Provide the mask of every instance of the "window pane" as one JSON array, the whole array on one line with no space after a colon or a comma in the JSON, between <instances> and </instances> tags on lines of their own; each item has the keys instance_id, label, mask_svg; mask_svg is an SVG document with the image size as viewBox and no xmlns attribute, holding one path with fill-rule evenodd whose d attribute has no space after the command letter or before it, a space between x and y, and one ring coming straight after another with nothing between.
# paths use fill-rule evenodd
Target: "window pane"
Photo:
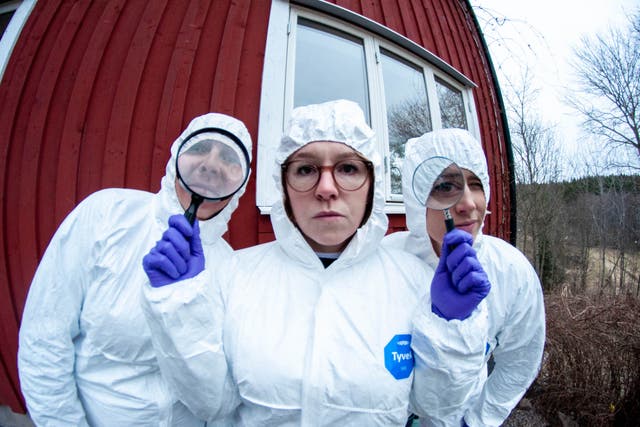
<instances>
[{"instance_id":1,"label":"window pane","mask_svg":"<svg viewBox=\"0 0 640 427\"><path fill-rule=\"evenodd\" d=\"M1 13L0 16L0 38L1 38L9 24L10 21L15 12L16 11L11 11L13 12Z\"/></svg>"},{"instance_id":2,"label":"window pane","mask_svg":"<svg viewBox=\"0 0 640 427\"><path fill-rule=\"evenodd\" d=\"M401 165L404 158L404 147L407 140L421 135L432 130L432 123L430 115L426 86L422 70L400 59L388 52L382 51L382 67L384 86L384 91L387 110L388 133L390 152L390 168L391 190L392 194L402 194Z\"/></svg>"},{"instance_id":3,"label":"window pane","mask_svg":"<svg viewBox=\"0 0 640 427\"><path fill-rule=\"evenodd\" d=\"M299 19L297 30L294 94L294 107L328 101L336 99L347 99L357 102L363 109L367 122L371 125L364 48L362 40L333 29L303 19Z\"/></svg>"},{"instance_id":4,"label":"window pane","mask_svg":"<svg viewBox=\"0 0 640 427\"><path fill-rule=\"evenodd\" d=\"M442 125L443 128L458 128L467 129L467 124L464 107L462 92L451 86L441 80L436 78L436 84L439 106L440 106Z\"/></svg>"}]
</instances>

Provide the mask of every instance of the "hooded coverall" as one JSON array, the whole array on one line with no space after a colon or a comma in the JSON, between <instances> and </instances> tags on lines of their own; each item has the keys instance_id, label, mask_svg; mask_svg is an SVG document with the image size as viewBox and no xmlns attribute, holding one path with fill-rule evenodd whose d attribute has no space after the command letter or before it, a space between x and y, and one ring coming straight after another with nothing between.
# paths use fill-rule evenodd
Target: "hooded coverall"
<instances>
[{"instance_id":1,"label":"hooded coverall","mask_svg":"<svg viewBox=\"0 0 640 427\"><path fill-rule=\"evenodd\" d=\"M500 426L520 400L536 376L540 366L545 338L545 318L542 291L539 280L531 264L519 250L501 239L485 235L480 231L474 241L473 248L477 251L477 256L491 283L491 291L486 298L489 314L489 338L486 357L487 361L493 355L495 365L487 379L486 369L479 375L475 389L460 414L469 426ZM435 156L442 156L454 161L459 166L474 173L482 183L487 205L490 197L489 179L486 160L480 144L468 131L459 129L447 129L429 133L409 141L406 146L403 168L403 190L408 232L393 233L384 239L385 245L403 248L419 257L429 268L436 268L439 259L432 246L427 230L425 205L417 199L412 180L418 167L426 160ZM430 189L437 176L421 176L423 180L418 186Z\"/></svg>"},{"instance_id":2,"label":"hooded coverall","mask_svg":"<svg viewBox=\"0 0 640 427\"><path fill-rule=\"evenodd\" d=\"M166 227L169 216L183 212L175 191L176 157L180 143L191 133L201 128L216 127L235 133L251 154L251 139L245 127L240 121L225 115L212 113L195 118L173 144L160 190L157 194L127 189L105 189L90 195L69 214L53 237L38 267L30 288L20 329L18 361L21 386L30 415L38 426L202 426L205 422L199 420L172 396L160 374L148 327L140 306L141 286L148 281L141 264L142 258L161 236ZM231 257L232 249L222 238L232 213L237 207L243 187L218 215L199 224L207 264L223 264Z\"/></svg>"},{"instance_id":3,"label":"hooded coverall","mask_svg":"<svg viewBox=\"0 0 640 427\"><path fill-rule=\"evenodd\" d=\"M314 141L342 142L372 161L376 170L372 214L356 232L336 261L326 268L286 213L281 200L272 207L271 220L277 240L235 252L233 263L226 270L203 272L196 277L159 288L144 287L147 314L163 371L180 399L199 416L211 420L229 417L220 424L246 426L404 426L409 415L411 394L421 408L442 407L442 417L457 411L483 367L486 342L486 309L482 303L467 321L446 321L432 313L428 290L433 272L428 272L415 256L379 245L388 227L384 207L382 167L371 132L358 105L347 100L296 108L276 155L275 181L282 192L280 166L293 152Z\"/></svg>"}]
</instances>

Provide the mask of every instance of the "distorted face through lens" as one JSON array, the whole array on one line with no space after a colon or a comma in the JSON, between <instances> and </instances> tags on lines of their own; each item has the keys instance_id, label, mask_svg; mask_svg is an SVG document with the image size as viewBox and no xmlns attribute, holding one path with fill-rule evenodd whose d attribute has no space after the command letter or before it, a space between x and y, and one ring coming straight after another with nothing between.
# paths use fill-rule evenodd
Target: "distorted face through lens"
<instances>
[{"instance_id":1,"label":"distorted face through lens","mask_svg":"<svg viewBox=\"0 0 640 427\"><path fill-rule=\"evenodd\" d=\"M443 179L441 183L434 186L432 192L436 191L439 197L435 198L447 204L453 199L456 203L448 209L455 224L455 228L469 233L475 240L482 227L486 211L486 199L481 180L472 172L466 169L462 169L464 180L460 189L458 189L458 180ZM446 230L443 211L436 208L428 208L426 213L427 231L435 251L439 255ZM450 194L454 192L458 194L454 199Z\"/></svg>"},{"instance_id":2,"label":"distorted face through lens","mask_svg":"<svg viewBox=\"0 0 640 427\"><path fill-rule=\"evenodd\" d=\"M445 168L437 178L433 184L425 205L432 209L442 210L453 206L460 198L464 190L465 180L461 170L455 163Z\"/></svg>"},{"instance_id":3,"label":"distorted face through lens","mask_svg":"<svg viewBox=\"0 0 640 427\"><path fill-rule=\"evenodd\" d=\"M188 188L190 190L206 198L212 199L224 197L234 193L244 182L246 171L239 153L227 144L213 139L206 139L192 145L178 156L178 167L181 178Z\"/></svg>"}]
</instances>

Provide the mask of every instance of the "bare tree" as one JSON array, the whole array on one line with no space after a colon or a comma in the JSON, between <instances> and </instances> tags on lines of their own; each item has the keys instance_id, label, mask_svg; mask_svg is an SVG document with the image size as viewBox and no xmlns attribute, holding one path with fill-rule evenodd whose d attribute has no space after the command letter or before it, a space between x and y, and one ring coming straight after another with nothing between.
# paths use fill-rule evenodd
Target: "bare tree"
<instances>
[{"instance_id":1,"label":"bare tree","mask_svg":"<svg viewBox=\"0 0 640 427\"><path fill-rule=\"evenodd\" d=\"M561 201L557 194L557 186L552 184L560 180L562 172L561 166L562 152L557 141L553 126L544 123L537 112L536 101L538 90L532 83L532 77L528 69L525 69L521 81L508 87L510 94L506 98L516 170L518 226L518 246L529 257L541 278L545 288L549 289L560 282L563 274L561 258L563 254L561 237L562 231L560 212Z\"/></svg>"},{"instance_id":2,"label":"bare tree","mask_svg":"<svg viewBox=\"0 0 640 427\"><path fill-rule=\"evenodd\" d=\"M390 173L392 192L399 194L402 192L401 162L405 156L404 151L406 142L408 139L417 137L432 130L432 125L429 107L426 97L418 95L413 98L404 100L391 108L388 114L389 142L391 157L390 161L391 169Z\"/></svg>"},{"instance_id":3,"label":"bare tree","mask_svg":"<svg viewBox=\"0 0 640 427\"><path fill-rule=\"evenodd\" d=\"M568 103L584 117L585 130L601 137L611 159L611 166L640 169L640 101L640 10L635 15L629 18L629 25L622 29L611 28L606 34L583 37L580 43L574 50L572 65L577 77L578 90L566 98ZM634 153L630 159L625 155L630 151Z\"/></svg>"},{"instance_id":4,"label":"bare tree","mask_svg":"<svg viewBox=\"0 0 640 427\"><path fill-rule=\"evenodd\" d=\"M565 184L564 198L566 206L564 211L570 220L567 224L567 248L571 253L575 267L568 276L572 276L568 282L572 290L613 294L628 293L640 295L640 203L640 175L613 175L607 172L609 168L601 154L602 150L586 142L584 149L578 152L571 162L574 170L581 169L583 178L575 178Z\"/></svg>"},{"instance_id":5,"label":"bare tree","mask_svg":"<svg viewBox=\"0 0 640 427\"><path fill-rule=\"evenodd\" d=\"M640 182L637 177L620 175L595 175L581 180L581 188L577 196L578 202L567 207L567 212L572 218L571 228L574 232L581 226L587 229L589 234L589 245L588 250L591 256L588 262L588 268L591 272L591 292L596 290L601 294L622 294L633 293L637 295L637 287L640 262L638 255L638 212L640 199L637 195Z\"/></svg>"},{"instance_id":6,"label":"bare tree","mask_svg":"<svg viewBox=\"0 0 640 427\"><path fill-rule=\"evenodd\" d=\"M520 82L511 85L511 93L507 102L507 107L509 115L514 154L516 162L516 179L518 183L525 184L544 183L557 181L561 178L562 170L561 163L562 155L554 130L554 126L544 123L537 111L536 103L539 89L534 86L532 75L527 67L523 72Z\"/></svg>"}]
</instances>

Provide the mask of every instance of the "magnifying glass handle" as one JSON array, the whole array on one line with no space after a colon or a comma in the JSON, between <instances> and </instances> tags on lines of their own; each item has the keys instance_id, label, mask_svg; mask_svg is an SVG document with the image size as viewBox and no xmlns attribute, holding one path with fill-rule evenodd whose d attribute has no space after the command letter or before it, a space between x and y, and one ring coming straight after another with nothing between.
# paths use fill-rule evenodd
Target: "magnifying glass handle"
<instances>
[{"instance_id":1,"label":"magnifying glass handle","mask_svg":"<svg viewBox=\"0 0 640 427\"><path fill-rule=\"evenodd\" d=\"M445 209L444 211L445 219L445 223L447 232L449 232L455 229L455 224L453 219L449 211L449 209Z\"/></svg>"},{"instance_id":2,"label":"magnifying glass handle","mask_svg":"<svg viewBox=\"0 0 640 427\"><path fill-rule=\"evenodd\" d=\"M191 203L187 210L186 210L184 214L187 219L192 226L196 218L196 215L198 208L204 199L200 196L196 194L192 194Z\"/></svg>"}]
</instances>

